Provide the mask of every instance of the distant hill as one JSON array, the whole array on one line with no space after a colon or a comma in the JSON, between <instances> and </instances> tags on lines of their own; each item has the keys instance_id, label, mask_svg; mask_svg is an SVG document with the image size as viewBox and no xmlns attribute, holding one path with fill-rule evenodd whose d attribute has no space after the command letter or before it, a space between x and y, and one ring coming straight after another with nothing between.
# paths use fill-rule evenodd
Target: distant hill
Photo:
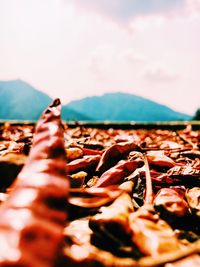
<instances>
[{"instance_id":1,"label":"distant hill","mask_svg":"<svg viewBox=\"0 0 200 267\"><path fill-rule=\"evenodd\" d=\"M14 80L10 81L0 81L0 119L9 120L37 120L43 110L48 106L51 101L51 99L48 95L37 90L31 86L27 83L21 80Z\"/></svg>"},{"instance_id":2,"label":"distant hill","mask_svg":"<svg viewBox=\"0 0 200 267\"><path fill-rule=\"evenodd\" d=\"M11 81L0 81L0 120L37 120L46 107L51 103L52 99L46 94L34 88L27 83L21 80L13 80ZM90 120L89 117L74 110L64 105L62 111L62 116L64 120Z\"/></svg>"},{"instance_id":3,"label":"distant hill","mask_svg":"<svg viewBox=\"0 0 200 267\"><path fill-rule=\"evenodd\" d=\"M68 120L75 121L88 121L92 120L92 118L73 109L69 107L67 106L69 105L63 105L62 110L62 118L65 120L70 121Z\"/></svg>"},{"instance_id":4,"label":"distant hill","mask_svg":"<svg viewBox=\"0 0 200 267\"><path fill-rule=\"evenodd\" d=\"M73 101L66 105L63 105L62 112L62 118L65 120L88 121L103 121L107 120L114 121L159 121L182 120L189 120L192 118L185 114L177 112L165 106L136 95L123 93L110 93L100 96L96 96L84 98L80 100ZM21 80L13 80L11 81L0 81L0 120L37 120L45 108L50 104L52 100L48 95L37 90L27 83Z\"/></svg>"},{"instance_id":5,"label":"distant hill","mask_svg":"<svg viewBox=\"0 0 200 267\"><path fill-rule=\"evenodd\" d=\"M122 93L109 93L101 96L97 96L84 98L80 100L69 102L68 107L72 108L78 112L83 113L87 116L92 117L93 120L100 121L108 120L113 121L153 121L161 121L190 120L191 118L190 116L182 113L177 112L171 109L164 105L159 104L155 102L132 94Z\"/></svg>"}]
</instances>

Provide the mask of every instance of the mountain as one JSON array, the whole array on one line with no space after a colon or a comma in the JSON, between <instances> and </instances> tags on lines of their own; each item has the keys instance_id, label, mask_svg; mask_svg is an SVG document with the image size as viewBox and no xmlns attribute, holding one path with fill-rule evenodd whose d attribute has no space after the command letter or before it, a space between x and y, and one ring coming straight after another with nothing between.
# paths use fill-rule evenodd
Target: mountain
<instances>
[{"instance_id":1,"label":"mountain","mask_svg":"<svg viewBox=\"0 0 200 267\"><path fill-rule=\"evenodd\" d=\"M88 121L92 120L92 118L73 109L69 107L67 106L69 105L63 105L62 110L62 116L63 120L65 120L70 121L68 120L75 121L73 120L78 121Z\"/></svg>"},{"instance_id":2,"label":"mountain","mask_svg":"<svg viewBox=\"0 0 200 267\"><path fill-rule=\"evenodd\" d=\"M146 121L150 122L157 121L161 121L190 120L191 118L190 116L182 113L177 112L171 109L164 105L159 104L155 102L142 97L131 94L123 93L108 93L101 96L97 96L84 98L80 100L70 102L67 106L77 111L78 112L83 113L87 116L92 117L96 121L103 121L107 120L114 121Z\"/></svg>"},{"instance_id":3,"label":"mountain","mask_svg":"<svg viewBox=\"0 0 200 267\"><path fill-rule=\"evenodd\" d=\"M114 121L145 121L149 122L158 121L183 120L189 120L192 118L185 114L177 112L165 106L136 95L123 93L109 93L101 96L96 96L84 98L80 100L73 101L66 105L63 105L62 112L62 118L65 120L88 121L103 121L107 120ZM45 108L49 105L52 100L48 95L37 90L27 83L21 80L13 80L11 81L0 81L0 120L37 120Z\"/></svg>"},{"instance_id":4,"label":"mountain","mask_svg":"<svg viewBox=\"0 0 200 267\"><path fill-rule=\"evenodd\" d=\"M18 80L14 80L10 81L0 81L0 119L7 120L37 120L42 112L49 104L52 100L48 95L37 90L24 81Z\"/></svg>"},{"instance_id":5,"label":"mountain","mask_svg":"<svg viewBox=\"0 0 200 267\"><path fill-rule=\"evenodd\" d=\"M0 120L37 120L45 108L51 103L52 99L46 94L41 92L42 91L37 90L27 83L21 80L13 80L11 81L0 81ZM63 106L62 113L62 118L65 120L90 120L89 117L66 106Z\"/></svg>"}]
</instances>

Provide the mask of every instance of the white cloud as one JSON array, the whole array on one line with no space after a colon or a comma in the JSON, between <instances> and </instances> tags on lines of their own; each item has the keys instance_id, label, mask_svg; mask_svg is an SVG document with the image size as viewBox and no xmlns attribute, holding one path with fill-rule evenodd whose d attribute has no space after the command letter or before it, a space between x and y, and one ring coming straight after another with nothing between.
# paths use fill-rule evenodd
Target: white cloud
<instances>
[{"instance_id":1,"label":"white cloud","mask_svg":"<svg viewBox=\"0 0 200 267\"><path fill-rule=\"evenodd\" d=\"M144 32L148 30L149 29L153 29L151 28L157 29L161 29L167 22L168 18L166 15L158 14L152 14L154 15L142 16L138 16L135 18L129 23L129 27L134 31L144 31Z\"/></svg>"},{"instance_id":2,"label":"white cloud","mask_svg":"<svg viewBox=\"0 0 200 267\"><path fill-rule=\"evenodd\" d=\"M130 20L136 16L140 15L144 15L160 13L170 13L183 7L185 0L147 0L149 1L143 0L88 0L84 1L80 0L66 0L66 3L70 1L72 2L84 11L95 12L102 15L122 22Z\"/></svg>"},{"instance_id":3,"label":"white cloud","mask_svg":"<svg viewBox=\"0 0 200 267\"><path fill-rule=\"evenodd\" d=\"M138 53L131 48L126 49L128 50L122 51L119 55L119 59L122 61L126 61L126 62L131 64L132 65L138 65L145 64L146 60L146 59L142 53Z\"/></svg>"},{"instance_id":4,"label":"white cloud","mask_svg":"<svg viewBox=\"0 0 200 267\"><path fill-rule=\"evenodd\" d=\"M175 73L173 73L166 69L162 67L154 66L152 67L147 69L144 73L144 78L153 83L170 83L175 81L180 77Z\"/></svg>"},{"instance_id":5,"label":"white cloud","mask_svg":"<svg viewBox=\"0 0 200 267\"><path fill-rule=\"evenodd\" d=\"M195 16L200 14L200 0L186 0L185 9L186 13L189 15L193 15Z\"/></svg>"}]
</instances>

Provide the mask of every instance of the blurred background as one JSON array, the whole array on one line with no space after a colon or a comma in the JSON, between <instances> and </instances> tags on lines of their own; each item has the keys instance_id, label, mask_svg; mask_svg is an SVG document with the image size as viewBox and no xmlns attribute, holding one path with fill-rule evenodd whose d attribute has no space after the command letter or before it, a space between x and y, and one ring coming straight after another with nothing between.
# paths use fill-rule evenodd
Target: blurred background
<instances>
[{"instance_id":1,"label":"blurred background","mask_svg":"<svg viewBox=\"0 0 200 267\"><path fill-rule=\"evenodd\" d=\"M70 120L103 121L107 120L116 121L159 121L199 119L200 115L200 76L199 72L200 68L200 0L65 0L0 0L0 119L35 120L46 106L50 103L52 98L60 97L63 104L63 119Z\"/></svg>"}]
</instances>

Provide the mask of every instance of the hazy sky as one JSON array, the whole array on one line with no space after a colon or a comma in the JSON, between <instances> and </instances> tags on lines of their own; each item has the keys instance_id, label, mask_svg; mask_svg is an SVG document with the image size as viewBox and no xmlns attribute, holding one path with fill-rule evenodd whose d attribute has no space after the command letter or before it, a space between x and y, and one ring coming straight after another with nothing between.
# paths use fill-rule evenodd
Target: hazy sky
<instances>
[{"instance_id":1,"label":"hazy sky","mask_svg":"<svg viewBox=\"0 0 200 267\"><path fill-rule=\"evenodd\" d=\"M200 104L200 0L0 0L0 80L5 80L21 78L53 97L60 97L64 103L86 96L102 94L106 92L122 91L137 94L167 105L179 111L193 114Z\"/></svg>"}]
</instances>

